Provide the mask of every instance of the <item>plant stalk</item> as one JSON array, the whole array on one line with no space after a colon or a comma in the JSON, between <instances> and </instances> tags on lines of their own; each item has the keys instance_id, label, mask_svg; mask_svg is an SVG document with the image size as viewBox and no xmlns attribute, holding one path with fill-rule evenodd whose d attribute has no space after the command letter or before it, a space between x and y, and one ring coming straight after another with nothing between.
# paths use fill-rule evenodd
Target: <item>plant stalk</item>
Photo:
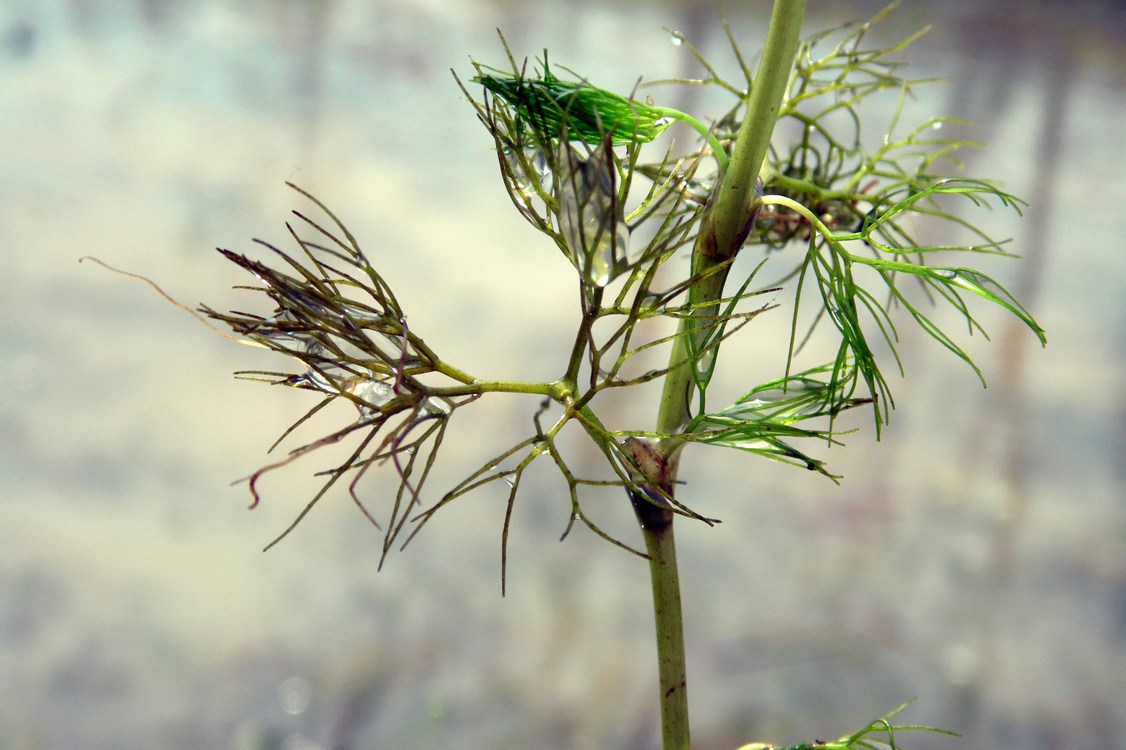
<instances>
[{"instance_id":1,"label":"plant stalk","mask_svg":"<svg viewBox=\"0 0 1126 750\"><path fill-rule=\"evenodd\" d=\"M694 277L725 263L728 267L708 275L689 290L689 301L700 314L682 319L670 353L670 368L661 394L656 431L667 435L681 431L688 422L695 385L690 358L690 336L699 342L717 322L716 317L729 264L752 229L757 211L755 185L768 149L798 47L806 0L775 0L761 61L729 162L716 189L693 250L691 269ZM663 750L690 750L690 737L683 619L673 525L674 511L658 498L646 498L631 490L630 495L645 542L649 559L657 640ZM645 445L649 460L636 462L647 483L672 496L675 489L680 441Z\"/></svg>"},{"instance_id":2,"label":"plant stalk","mask_svg":"<svg viewBox=\"0 0 1126 750\"><path fill-rule=\"evenodd\" d=\"M729 167L715 191L694 248L691 268L693 276L699 276L737 254L753 224L756 212L755 184L764 161L798 47L806 0L776 0L758 72L747 102L747 109L734 145ZM688 423L693 387L689 342L690 335L701 339L707 332L693 331L703 321L714 322L727 273L726 269L708 275L689 291L689 300L699 314L682 320L670 354L670 368L661 398L657 432L673 433Z\"/></svg>"},{"instance_id":3,"label":"plant stalk","mask_svg":"<svg viewBox=\"0 0 1126 750\"><path fill-rule=\"evenodd\" d=\"M687 680L682 608L674 533L673 512L631 492L631 500L645 539L650 568L658 658L659 687L661 698L662 747L666 750L687 750L690 746L690 732L687 693Z\"/></svg>"}]
</instances>

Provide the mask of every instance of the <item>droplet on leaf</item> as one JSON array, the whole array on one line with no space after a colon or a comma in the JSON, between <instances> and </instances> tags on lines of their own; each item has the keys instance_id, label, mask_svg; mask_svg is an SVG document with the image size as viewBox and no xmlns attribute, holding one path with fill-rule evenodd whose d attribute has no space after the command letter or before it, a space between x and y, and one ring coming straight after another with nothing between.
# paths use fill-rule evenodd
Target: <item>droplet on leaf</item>
<instances>
[{"instance_id":1,"label":"droplet on leaf","mask_svg":"<svg viewBox=\"0 0 1126 750\"><path fill-rule=\"evenodd\" d=\"M626 270L629 234L617 190L618 172L609 140L605 140L601 147L585 158L568 143L561 143L556 167L561 170L557 188L561 229L573 263L589 283L602 287Z\"/></svg>"}]
</instances>

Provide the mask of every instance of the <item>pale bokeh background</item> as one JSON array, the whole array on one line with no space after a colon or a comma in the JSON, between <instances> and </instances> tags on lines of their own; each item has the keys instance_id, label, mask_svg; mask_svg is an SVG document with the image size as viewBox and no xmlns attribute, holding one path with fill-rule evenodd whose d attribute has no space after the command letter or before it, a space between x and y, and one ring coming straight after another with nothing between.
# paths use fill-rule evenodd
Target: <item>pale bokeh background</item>
<instances>
[{"instance_id":1,"label":"pale bokeh background","mask_svg":"<svg viewBox=\"0 0 1126 750\"><path fill-rule=\"evenodd\" d=\"M575 319L569 266L519 220L502 191L489 141L448 73L469 73L468 56L499 63L498 26L519 55L542 51L611 88L694 70L662 27L676 28L732 71L711 3L139 0L135 3L5 1L0 12L0 748L654 748L657 743L647 572L642 562L581 531L556 544L570 507L550 471L542 471L516 507L507 598L499 598L500 486L462 499L377 574L378 535L343 497L328 498L283 545L260 553L310 496L309 465L266 480L264 504L249 513L245 488L229 484L265 461L264 449L309 403L296 393L232 380L231 370L268 366L263 354L216 337L140 285L76 261L85 253L151 276L182 301L239 306L241 275L212 248L250 249L252 236L282 242L293 179L332 205L394 284L414 330L452 362L483 375L552 379L561 368ZM906 380L894 383L899 407L881 444L865 429L828 455L844 484L722 450L688 454L683 497L722 525L680 525L696 747L719 750L754 739L788 742L834 737L915 696L908 720L960 730L968 740L915 736L909 747L1126 747L1126 513L1124 471L1126 261L1121 218L1126 192L1126 21L1119 3L904 2L880 38L888 41L929 23L936 27L910 57L915 75L949 77L949 85L921 90L910 112L967 117L988 147L970 156L969 172L998 178L1033 204L1022 222L1003 212L983 217L1026 261L985 264L1027 303L1050 333L1047 350L1003 316L979 307L994 340L970 342L991 384L983 391L970 370L903 323ZM499 397L476 404L457 429L435 490L527 431L534 401ZM774 355L782 314L724 358L735 390L741 368ZM813 3L806 24L811 31L876 12L881 2ZM727 13L748 54L760 45L769 3ZM636 540L625 500L608 497L597 515L609 529ZM651 425L651 399L613 414L623 427Z\"/></svg>"}]
</instances>

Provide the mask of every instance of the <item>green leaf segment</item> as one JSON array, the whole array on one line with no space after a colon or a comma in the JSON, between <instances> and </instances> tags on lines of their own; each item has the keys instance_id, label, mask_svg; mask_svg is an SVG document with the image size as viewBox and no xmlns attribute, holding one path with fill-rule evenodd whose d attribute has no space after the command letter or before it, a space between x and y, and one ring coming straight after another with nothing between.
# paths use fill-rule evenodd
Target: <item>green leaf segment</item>
<instances>
[{"instance_id":1,"label":"green leaf segment","mask_svg":"<svg viewBox=\"0 0 1126 750\"><path fill-rule=\"evenodd\" d=\"M672 108L644 103L595 86L584 80L576 81L561 80L551 73L545 51L543 76L535 77L505 75L500 71L478 75L472 79L512 106L523 120L546 142L561 138L597 145L607 138L615 145L651 142L676 121L683 121L708 140L721 171L726 169L728 161L726 151L710 129L691 115Z\"/></svg>"}]
</instances>

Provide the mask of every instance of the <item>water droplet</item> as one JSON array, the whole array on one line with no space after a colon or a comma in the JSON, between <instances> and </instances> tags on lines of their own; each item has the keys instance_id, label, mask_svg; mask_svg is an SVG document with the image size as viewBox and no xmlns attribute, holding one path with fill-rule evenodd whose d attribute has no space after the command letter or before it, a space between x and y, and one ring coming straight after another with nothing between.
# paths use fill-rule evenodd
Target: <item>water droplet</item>
<instances>
[{"instance_id":1,"label":"water droplet","mask_svg":"<svg viewBox=\"0 0 1126 750\"><path fill-rule=\"evenodd\" d=\"M454 408L453 402L446 398L442 397L429 397L424 400L422 409L427 415L434 416L446 416L452 413Z\"/></svg>"},{"instance_id":2,"label":"water droplet","mask_svg":"<svg viewBox=\"0 0 1126 750\"><path fill-rule=\"evenodd\" d=\"M387 323L388 319L388 315L381 313L365 309L353 304L343 304L343 312L351 322L359 326L383 324Z\"/></svg>"},{"instance_id":3,"label":"water droplet","mask_svg":"<svg viewBox=\"0 0 1126 750\"><path fill-rule=\"evenodd\" d=\"M320 391L328 393L337 393L337 385L323 372L311 368L304 373L302 377L306 383L313 388Z\"/></svg>"},{"instance_id":4,"label":"water droplet","mask_svg":"<svg viewBox=\"0 0 1126 750\"><path fill-rule=\"evenodd\" d=\"M510 476L506 475L506 476L501 477L505 484L511 488L515 488L515 480Z\"/></svg>"},{"instance_id":5,"label":"water droplet","mask_svg":"<svg viewBox=\"0 0 1126 750\"><path fill-rule=\"evenodd\" d=\"M937 121L931 124L932 129L937 130L941 129L943 126L943 122L941 121Z\"/></svg>"},{"instance_id":6,"label":"water droplet","mask_svg":"<svg viewBox=\"0 0 1126 750\"><path fill-rule=\"evenodd\" d=\"M376 410L396 398L393 387L384 382L368 378L353 383L347 390L353 395L372 407L362 409L367 417Z\"/></svg>"},{"instance_id":7,"label":"water droplet","mask_svg":"<svg viewBox=\"0 0 1126 750\"><path fill-rule=\"evenodd\" d=\"M696 371L702 374L708 373L714 367L716 352L717 348L713 345L705 349L698 354L695 359L695 363ZM697 334L697 346L707 346L707 334Z\"/></svg>"},{"instance_id":8,"label":"water droplet","mask_svg":"<svg viewBox=\"0 0 1126 750\"><path fill-rule=\"evenodd\" d=\"M303 342L305 354L319 356L325 353L325 348L319 340L311 336L294 336L293 338Z\"/></svg>"},{"instance_id":9,"label":"water droplet","mask_svg":"<svg viewBox=\"0 0 1126 750\"><path fill-rule=\"evenodd\" d=\"M934 271L936 275L942 278L951 280L958 277L958 272L953 269L940 269L936 268Z\"/></svg>"},{"instance_id":10,"label":"water droplet","mask_svg":"<svg viewBox=\"0 0 1126 750\"><path fill-rule=\"evenodd\" d=\"M312 693L312 688L308 680L295 676L283 680L277 688L278 698L282 708L287 714L298 715L306 711L311 703Z\"/></svg>"},{"instance_id":11,"label":"water droplet","mask_svg":"<svg viewBox=\"0 0 1126 750\"><path fill-rule=\"evenodd\" d=\"M534 152L530 158L530 163L534 170L535 174L540 180L541 186L545 186L549 184L551 179L551 169L546 154L542 151L538 149L533 149Z\"/></svg>"},{"instance_id":12,"label":"water droplet","mask_svg":"<svg viewBox=\"0 0 1126 750\"><path fill-rule=\"evenodd\" d=\"M557 186L561 229L573 263L589 283L603 287L626 269L629 231L624 221L622 207L617 194L617 167L608 142L584 159L570 144L562 144L557 164L565 165Z\"/></svg>"},{"instance_id":13,"label":"water droplet","mask_svg":"<svg viewBox=\"0 0 1126 750\"><path fill-rule=\"evenodd\" d=\"M675 46L682 46L684 42L684 37L680 32L672 31L670 38L671 43Z\"/></svg>"},{"instance_id":14,"label":"water droplet","mask_svg":"<svg viewBox=\"0 0 1126 750\"><path fill-rule=\"evenodd\" d=\"M535 147L526 147L520 150L510 150L506 152L506 160L514 187L526 198L535 198L538 189L549 189L552 178L552 172L546 155L539 149Z\"/></svg>"}]
</instances>

